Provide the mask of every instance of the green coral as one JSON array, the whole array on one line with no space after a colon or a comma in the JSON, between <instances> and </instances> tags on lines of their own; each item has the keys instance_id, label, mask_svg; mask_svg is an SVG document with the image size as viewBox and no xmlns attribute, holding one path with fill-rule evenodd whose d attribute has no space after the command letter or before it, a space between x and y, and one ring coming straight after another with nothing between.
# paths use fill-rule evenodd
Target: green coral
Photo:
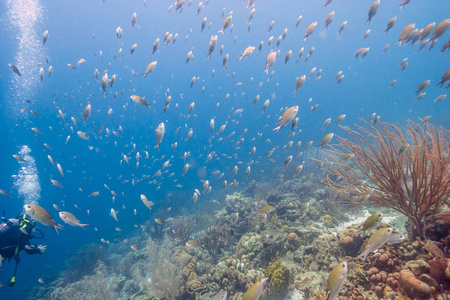
<instances>
[{"instance_id":1,"label":"green coral","mask_svg":"<svg viewBox=\"0 0 450 300\"><path fill-rule=\"evenodd\" d=\"M265 276L269 278L270 295L275 295L279 296L284 294L288 291L289 281L289 269L278 262L274 262L267 268L265 272Z\"/></svg>"}]
</instances>

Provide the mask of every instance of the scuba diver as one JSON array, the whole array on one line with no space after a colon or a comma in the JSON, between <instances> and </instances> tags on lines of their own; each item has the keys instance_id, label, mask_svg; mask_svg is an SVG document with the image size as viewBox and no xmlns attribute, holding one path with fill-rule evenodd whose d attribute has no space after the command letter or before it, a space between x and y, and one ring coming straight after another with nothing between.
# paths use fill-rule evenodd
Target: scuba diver
<instances>
[{"instance_id":1,"label":"scuba diver","mask_svg":"<svg viewBox=\"0 0 450 300\"><path fill-rule=\"evenodd\" d=\"M26 253L31 255L36 254L41 254L45 252L47 246L43 245L30 245L30 239L35 238L43 239L44 235L36 226L36 223L28 216L24 212L15 218L7 219L3 216L2 219L3 223L0 226L0 267L3 261L7 259L10 261L14 259L16 263L14 274L10 281L6 285L10 287L14 286L15 282L15 278L17 270L17 266L20 261L19 251L25 250ZM37 237L32 234L36 231L40 231L41 236Z\"/></svg>"}]
</instances>

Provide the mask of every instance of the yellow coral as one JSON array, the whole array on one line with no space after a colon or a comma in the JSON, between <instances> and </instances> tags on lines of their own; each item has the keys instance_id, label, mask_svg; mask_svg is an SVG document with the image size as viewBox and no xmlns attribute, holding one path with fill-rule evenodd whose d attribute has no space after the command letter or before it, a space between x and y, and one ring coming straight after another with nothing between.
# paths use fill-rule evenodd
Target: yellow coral
<instances>
[{"instance_id":1,"label":"yellow coral","mask_svg":"<svg viewBox=\"0 0 450 300\"><path fill-rule=\"evenodd\" d=\"M283 231L288 231L289 230L289 226L288 225L284 225L281 229Z\"/></svg>"},{"instance_id":2,"label":"yellow coral","mask_svg":"<svg viewBox=\"0 0 450 300\"><path fill-rule=\"evenodd\" d=\"M264 275L269 278L270 295L282 295L288 291L289 281L289 269L284 266L278 262L274 262L266 270Z\"/></svg>"},{"instance_id":3,"label":"yellow coral","mask_svg":"<svg viewBox=\"0 0 450 300\"><path fill-rule=\"evenodd\" d=\"M288 242L289 241L293 241L298 237L296 233L295 232L291 232L287 237Z\"/></svg>"}]
</instances>

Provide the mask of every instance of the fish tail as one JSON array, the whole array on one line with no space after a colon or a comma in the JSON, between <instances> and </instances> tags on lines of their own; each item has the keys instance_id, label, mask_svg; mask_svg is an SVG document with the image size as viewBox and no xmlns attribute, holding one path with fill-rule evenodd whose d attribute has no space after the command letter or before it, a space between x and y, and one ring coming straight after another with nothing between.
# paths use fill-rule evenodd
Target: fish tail
<instances>
[{"instance_id":1,"label":"fish tail","mask_svg":"<svg viewBox=\"0 0 450 300\"><path fill-rule=\"evenodd\" d=\"M78 226L82 228L83 230L87 230L83 227L85 226L88 226L90 224L81 224L81 222Z\"/></svg>"},{"instance_id":2,"label":"fish tail","mask_svg":"<svg viewBox=\"0 0 450 300\"><path fill-rule=\"evenodd\" d=\"M306 41L307 37L305 34L305 38L304 36L303 41Z\"/></svg>"},{"instance_id":3,"label":"fish tail","mask_svg":"<svg viewBox=\"0 0 450 300\"><path fill-rule=\"evenodd\" d=\"M52 225L51 225L54 230L55 231L57 235L59 235L58 230L59 229L64 229L62 225L55 223Z\"/></svg>"},{"instance_id":4,"label":"fish tail","mask_svg":"<svg viewBox=\"0 0 450 300\"><path fill-rule=\"evenodd\" d=\"M357 258L362 258L364 261L366 259L369 253L370 252L365 251L364 252L357 256Z\"/></svg>"},{"instance_id":5,"label":"fish tail","mask_svg":"<svg viewBox=\"0 0 450 300\"><path fill-rule=\"evenodd\" d=\"M155 150L157 147L158 151L160 151L160 147L158 143L154 148Z\"/></svg>"},{"instance_id":6,"label":"fish tail","mask_svg":"<svg viewBox=\"0 0 450 300\"><path fill-rule=\"evenodd\" d=\"M223 29L219 30L218 33L220 33L224 34L224 33Z\"/></svg>"},{"instance_id":7,"label":"fish tail","mask_svg":"<svg viewBox=\"0 0 450 300\"><path fill-rule=\"evenodd\" d=\"M276 130L278 134L279 130L280 132L281 126L282 125L279 125L272 130L275 131Z\"/></svg>"}]
</instances>

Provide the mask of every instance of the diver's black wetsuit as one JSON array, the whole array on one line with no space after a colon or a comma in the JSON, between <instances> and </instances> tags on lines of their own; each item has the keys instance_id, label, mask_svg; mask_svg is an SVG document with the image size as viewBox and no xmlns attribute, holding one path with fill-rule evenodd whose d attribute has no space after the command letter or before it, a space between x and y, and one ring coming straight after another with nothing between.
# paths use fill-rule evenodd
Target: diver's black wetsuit
<instances>
[{"instance_id":1,"label":"diver's black wetsuit","mask_svg":"<svg viewBox=\"0 0 450 300\"><path fill-rule=\"evenodd\" d=\"M24 249L27 254L40 254L41 252L39 248L35 245L31 246L29 241L32 237L31 234L26 234L21 231L19 225L19 220L12 218L0 224L0 255L5 259L11 260L15 255L17 246L18 246L17 254ZM28 245L30 247L24 247Z\"/></svg>"}]
</instances>

